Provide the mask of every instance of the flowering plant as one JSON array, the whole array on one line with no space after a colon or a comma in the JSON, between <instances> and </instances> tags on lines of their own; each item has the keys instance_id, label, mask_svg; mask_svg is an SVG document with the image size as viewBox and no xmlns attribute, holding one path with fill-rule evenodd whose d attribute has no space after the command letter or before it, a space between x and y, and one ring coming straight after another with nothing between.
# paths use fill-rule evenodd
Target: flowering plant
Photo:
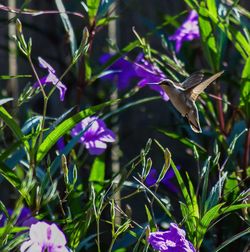
<instances>
[{"instance_id":1,"label":"flowering plant","mask_svg":"<svg viewBox=\"0 0 250 252\"><path fill-rule=\"evenodd\" d=\"M249 244L249 209L250 91L250 43L247 27L250 27L249 13L239 1L233 4L215 1L178 0L170 0L165 3L127 1L99 0L71 1L55 0L55 5L44 1L30 1L10 6L0 4L1 17L0 62L0 181L3 191L0 197L0 251L45 252L131 251L135 252L150 251L170 252L247 251Z\"/></svg>"}]
</instances>

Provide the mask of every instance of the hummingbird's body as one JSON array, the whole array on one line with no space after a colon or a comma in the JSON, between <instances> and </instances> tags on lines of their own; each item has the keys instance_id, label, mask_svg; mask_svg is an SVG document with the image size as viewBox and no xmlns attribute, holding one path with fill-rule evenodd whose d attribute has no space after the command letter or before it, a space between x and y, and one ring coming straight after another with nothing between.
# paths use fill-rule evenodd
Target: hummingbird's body
<instances>
[{"instance_id":1,"label":"hummingbird's body","mask_svg":"<svg viewBox=\"0 0 250 252\"><path fill-rule=\"evenodd\" d=\"M205 88L215 80L221 75L222 75L223 71L222 71L204 80L204 75L201 73L196 73L192 75L182 83L175 83L170 80L165 80L158 84L164 89L167 94L174 107L180 112L182 116L187 118L191 127L194 132L201 133L201 128L200 128L198 111L195 102L201 92L203 92Z\"/></svg>"}]
</instances>

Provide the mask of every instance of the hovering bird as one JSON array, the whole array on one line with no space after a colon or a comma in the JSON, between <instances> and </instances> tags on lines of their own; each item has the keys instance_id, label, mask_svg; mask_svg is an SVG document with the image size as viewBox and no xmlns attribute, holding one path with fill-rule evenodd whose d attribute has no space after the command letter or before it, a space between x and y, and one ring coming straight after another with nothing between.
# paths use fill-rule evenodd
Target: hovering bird
<instances>
[{"instance_id":1,"label":"hovering bird","mask_svg":"<svg viewBox=\"0 0 250 252\"><path fill-rule=\"evenodd\" d=\"M158 84L164 89L164 90L168 96L174 107L180 112L182 116L187 118L189 123L192 130L197 133L201 133L202 131L200 127L199 120L199 116L197 108L195 102L199 95L204 91L206 87L222 75L224 71L222 71L217 73L206 79L204 79L204 75L202 72L198 72L191 75L186 80L181 83L176 83L169 79L164 80Z\"/></svg>"}]
</instances>

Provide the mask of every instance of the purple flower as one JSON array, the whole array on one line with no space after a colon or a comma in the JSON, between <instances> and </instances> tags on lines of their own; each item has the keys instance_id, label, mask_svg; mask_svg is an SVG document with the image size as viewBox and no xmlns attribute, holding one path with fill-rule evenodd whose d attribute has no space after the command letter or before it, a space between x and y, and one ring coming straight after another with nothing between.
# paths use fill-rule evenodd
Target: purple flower
<instances>
[{"instance_id":1,"label":"purple flower","mask_svg":"<svg viewBox=\"0 0 250 252\"><path fill-rule=\"evenodd\" d=\"M186 235L184 230L179 228L177 224L173 223L170 223L170 228L169 230L164 232L160 231L154 232L149 234L148 241L152 246L155 250L157 250L161 252L195 252L195 249L191 242L190 243L187 239L186 241L185 235Z\"/></svg>"},{"instance_id":2,"label":"purple flower","mask_svg":"<svg viewBox=\"0 0 250 252\"><path fill-rule=\"evenodd\" d=\"M47 83L51 83L56 86L59 90L60 94L60 100L63 101L64 99L65 93L67 89L67 88L58 78L55 73L56 73L55 69L50 65L43 59L40 57L38 57L40 67L46 69L47 69L48 73L49 74L45 76L40 79L41 84L43 85L47 85ZM38 82L37 82L32 86L35 88L41 87L40 86Z\"/></svg>"},{"instance_id":3,"label":"purple flower","mask_svg":"<svg viewBox=\"0 0 250 252\"><path fill-rule=\"evenodd\" d=\"M17 219L16 224L18 226L30 226L38 221L37 219L32 216L30 209L23 207L20 214ZM5 214L3 212L0 217L0 227L3 227L7 218ZM12 215L13 211L12 209L8 209L8 214L11 215Z\"/></svg>"},{"instance_id":4,"label":"purple flower","mask_svg":"<svg viewBox=\"0 0 250 252\"><path fill-rule=\"evenodd\" d=\"M171 179L174 178L175 175L173 170L174 169L170 168L160 182L165 185L168 189L175 193L178 193L179 191L175 185L171 182ZM151 186L155 184L157 181L158 177L157 170L153 168L152 167L147 177L146 178L145 183L147 186ZM178 171L180 168L178 165L177 167Z\"/></svg>"},{"instance_id":5,"label":"purple flower","mask_svg":"<svg viewBox=\"0 0 250 252\"><path fill-rule=\"evenodd\" d=\"M176 41L175 48L176 46L176 52L179 52L183 42L186 41L191 41L195 39L198 39L200 36L198 24L198 14L195 12L197 11L192 10L189 15L187 19L176 31L173 35L169 37L169 40L173 40Z\"/></svg>"},{"instance_id":6,"label":"purple flower","mask_svg":"<svg viewBox=\"0 0 250 252\"><path fill-rule=\"evenodd\" d=\"M66 240L65 236L61 230L54 224L50 225L44 222L38 222L38 223L31 225L31 227L29 233L29 237L30 239L24 242L21 246L20 251L23 252L41 252L45 251L52 252L66 252L70 251L66 248Z\"/></svg>"},{"instance_id":7,"label":"purple flower","mask_svg":"<svg viewBox=\"0 0 250 252\"><path fill-rule=\"evenodd\" d=\"M107 142L114 142L115 140L115 135L111 130L107 128L103 120L99 119L98 118L93 116L94 117L88 117L83 120L73 128L71 132L72 136L77 136L80 132L84 131L84 132L80 139L80 142L83 143L88 150L91 155L99 155L103 153L107 147Z\"/></svg>"},{"instance_id":8,"label":"purple flower","mask_svg":"<svg viewBox=\"0 0 250 252\"><path fill-rule=\"evenodd\" d=\"M110 73L103 76L102 77L102 78L112 80L115 78L117 78L117 80L118 90L122 90L128 87L129 84L131 79L137 76L133 67L133 63L130 62L124 59L125 58L120 58L111 65L107 70L110 70ZM100 61L101 64L105 64L112 56L111 54L105 54L101 56Z\"/></svg>"},{"instance_id":9,"label":"purple flower","mask_svg":"<svg viewBox=\"0 0 250 252\"><path fill-rule=\"evenodd\" d=\"M162 71L156 66L152 64L145 59L143 54L139 54L134 65L135 71L137 75L137 76L141 78L137 85L141 88L147 86L153 90L154 90L159 93L165 101L169 101L169 98L161 86L158 85L158 83L165 79L166 79L166 77Z\"/></svg>"}]
</instances>

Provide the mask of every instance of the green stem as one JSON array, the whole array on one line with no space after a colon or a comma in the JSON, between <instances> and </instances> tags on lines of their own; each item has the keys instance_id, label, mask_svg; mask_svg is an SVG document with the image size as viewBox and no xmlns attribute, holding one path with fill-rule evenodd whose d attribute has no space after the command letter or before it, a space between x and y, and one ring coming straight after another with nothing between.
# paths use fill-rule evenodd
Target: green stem
<instances>
[{"instance_id":1,"label":"green stem","mask_svg":"<svg viewBox=\"0 0 250 252\"><path fill-rule=\"evenodd\" d=\"M101 252L100 243L100 220L99 216L96 216L96 220L97 230L97 244L98 252Z\"/></svg>"},{"instance_id":2,"label":"green stem","mask_svg":"<svg viewBox=\"0 0 250 252\"><path fill-rule=\"evenodd\" d=\"M114 244L116 240L116 236L115 236L113 237L112 238L112 239L108 252L112 252L112 249Z\"/></svg>"}]
</instances>

